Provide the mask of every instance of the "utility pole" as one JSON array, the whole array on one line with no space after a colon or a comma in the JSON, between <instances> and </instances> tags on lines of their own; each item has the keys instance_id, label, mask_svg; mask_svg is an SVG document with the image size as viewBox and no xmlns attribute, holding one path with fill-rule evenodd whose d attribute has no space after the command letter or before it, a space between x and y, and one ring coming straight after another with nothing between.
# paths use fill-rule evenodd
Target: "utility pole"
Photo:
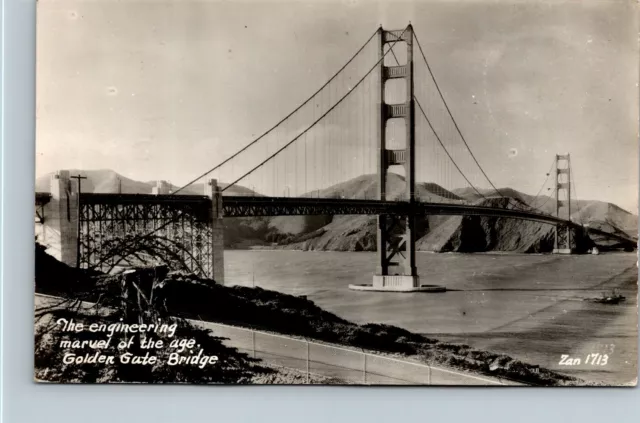
<instances>
[{"instance_id":1,"label":"utility pole","mask_svg":"<svg viewBox=\"0 0 640 423\"><path fill-rule=\"evenodd\" d=\"M81 180L88 178L85 176L81 176L79 173L78 175L69 177L78 180L78 187L77 210L77 232L76 255L76 268L80 268L80 242L81 226L80 211L81 207L80 203L81 187Z\"/></svg>"}]
</instances>

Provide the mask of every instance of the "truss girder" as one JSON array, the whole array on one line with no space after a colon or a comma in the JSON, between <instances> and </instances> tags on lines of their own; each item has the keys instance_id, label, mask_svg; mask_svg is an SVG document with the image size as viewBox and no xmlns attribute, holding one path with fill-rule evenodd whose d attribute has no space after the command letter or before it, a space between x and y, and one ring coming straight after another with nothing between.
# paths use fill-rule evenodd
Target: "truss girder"
<instances>
[{"instance_id":1,"label":"truss girder","mask_svg":"<svg viewBox=\"0 0 640 423\"><path fill-rule=\"evenodd\" d=\"M119 262L122 264L132 260L148 258L148 253L131 242L131 236L142 236L149 235L138 243L142 246L147 239L153 238L168 256L178 261L190 271L204 277L211 277L212 273L210 256L212 252L210 218L211 200L204 196L193 197L180 201L181 197L131 195L83 194L81 197L79 218L80 230L79 239L80 261L81 267L88 268L109 269ZM125 254L113 254L122 245L127 246ZM128 257L123 261L123 255Z\"/></svg>"}]
</instances>

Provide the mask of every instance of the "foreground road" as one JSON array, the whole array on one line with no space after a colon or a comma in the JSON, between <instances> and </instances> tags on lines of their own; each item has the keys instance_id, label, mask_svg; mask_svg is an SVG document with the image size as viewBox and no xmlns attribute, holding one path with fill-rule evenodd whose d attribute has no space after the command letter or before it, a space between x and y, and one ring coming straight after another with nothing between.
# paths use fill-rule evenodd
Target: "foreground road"
<instances>
[{"instance_id":1,"label":"foreground road","mask_svg":"<svg viewBox=\"0 0 640 423\"><path fill-rule=\"evenodd\" d=\"M224 343L274 365L300 370L357 383L393 385L397 384L458 385L519 385L509 381L431 366L416 362L372 353L365 353L356 349L311 341L210 322L195 322L212 331L214 335L227 338Z\"/></svg>"}]
</instances>

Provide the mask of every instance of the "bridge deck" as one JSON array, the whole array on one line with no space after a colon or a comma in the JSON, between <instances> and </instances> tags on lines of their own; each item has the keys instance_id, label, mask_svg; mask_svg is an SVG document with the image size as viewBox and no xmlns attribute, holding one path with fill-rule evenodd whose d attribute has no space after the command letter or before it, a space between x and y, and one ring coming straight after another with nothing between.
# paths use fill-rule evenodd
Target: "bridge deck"
<instances>
[{"instance_id":1,"label":"bridge deck","mask_svg":"<svg viewBox=\"0 0 640 423\"><path fill-rule=\"evenodd\" d=\"M533 221L554 225L559 224L581 227L579 224L545 214L528 211L471 205L467 204L390 201L332 198L265 197L261 196L223 196L223 213L225 217L276 216L313 215L376 215L385 214L408 215L459 215L510 218ZM185 204L205 204L212 200L204 195L170 195L136 194L86 193L80 197L83 204ZM609 237L624 242L636 244L637 240L621 235L606 232L591 228L587 228L589 232ZM51 196L47 193L36 193L36 203L41 204L48 201Z\"/></svg>"},{"instance_id":2,"label":"bridge deck","mask_svg":"<svg viewBox=\"0 0 640 423\"><path fill-rule=\"evenodd\" d=\"M212 201L207 196L201 195L166 195L144 194L90 193L83 193L80 198L82 204L166 204L170 203L191 204L202 204Z\"/></svg>"},{"instance_id":3,"label":"bridge deck","mask_svg":"<svg viewBox=\"0 0 640 423\"><path fill-rule=\"evenodd\" d=\"M526 220L555 225L567 225L577 228L583 228L580 224L545 214L530 211L451 203L439 203L395 201L364 200L336 198L299 198L277 197L239 196L224 196L223 201L223 208L224 216L231 217L271 216L316 215L377 215L382 214L413 215L455 215L496 217ZM638 240L623 235L610 233L593 228L584 228L590 233L604 236L625 243L636 244Z\"/></svg>"},{"instance_id":4,"label":"bridge deck","mask_svg":"<svg viewBox=\"0 0 640 423\"><path fill-rule=\"evenodd\" d=\"M406 215L411 214L424 215L428 214L447 215L473 215L499 217L510 217L556 224L568 222L552 216L527 211L450 203L439 203L396 201L389 201L331 198L299 198L277 197L229 196L223 198L223 205L224 215L230 217L260 216L315 215L370 215L389 214Z\"/></svg>"}]
</instances>

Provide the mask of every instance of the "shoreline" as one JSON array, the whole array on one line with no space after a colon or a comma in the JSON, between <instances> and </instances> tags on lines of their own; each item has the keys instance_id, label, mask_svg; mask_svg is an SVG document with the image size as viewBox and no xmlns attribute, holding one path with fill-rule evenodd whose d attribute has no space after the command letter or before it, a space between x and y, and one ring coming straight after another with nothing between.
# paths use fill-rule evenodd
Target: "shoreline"
<instances>
[{"instance_id":1,"label":"shoreline","mask_svg":"<svg viewBox=\"0 0 640 423\"><path fill-rule=\"evenodd\" d=\"M493 255L500 256L561 256L552 252L534 252L530 253L514 251L486 251L470 252L448 251L438 251L416 250L417 254L452 255L484 255L489 256ZM225 248L225 251L242 251L246 252L261 251L273 252L282 251L321 253L377 253L377 250L367 251L330 250L313 250L298 248L290 248L287 246L282 246L278 249L271 246L252 246L248 248ZM601 252L599 255L608 254L630 254L630 252L614 250ZM561 255L564 256L590 256L590 253L574 253Z\"/></svg>"}]
</instances>

